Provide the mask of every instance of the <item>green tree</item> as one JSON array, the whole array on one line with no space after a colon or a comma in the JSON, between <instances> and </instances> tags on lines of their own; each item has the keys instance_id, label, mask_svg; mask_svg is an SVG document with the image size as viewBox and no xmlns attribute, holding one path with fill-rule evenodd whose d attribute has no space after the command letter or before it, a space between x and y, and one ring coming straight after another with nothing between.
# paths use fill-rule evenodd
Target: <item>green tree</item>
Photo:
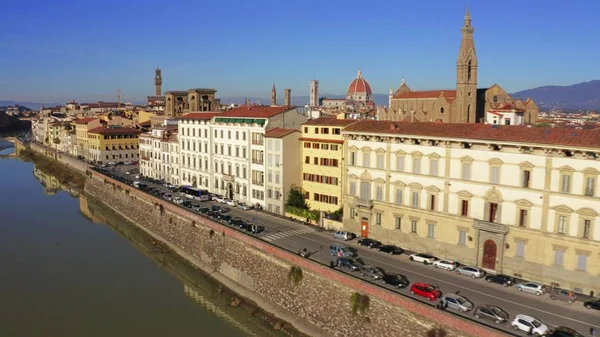
<instances>
[{"instance_id":1,"label":"green tree","mask_svg":"<svg viewBox=\"0 0 600 337\"><path fill-rule=\"evenodd\" d=\"M288 193L287 206L290 206L299 208L308 209L308 208L303 195L300 187L293 185L292 185Z\"/></svg>"}]
</instances>

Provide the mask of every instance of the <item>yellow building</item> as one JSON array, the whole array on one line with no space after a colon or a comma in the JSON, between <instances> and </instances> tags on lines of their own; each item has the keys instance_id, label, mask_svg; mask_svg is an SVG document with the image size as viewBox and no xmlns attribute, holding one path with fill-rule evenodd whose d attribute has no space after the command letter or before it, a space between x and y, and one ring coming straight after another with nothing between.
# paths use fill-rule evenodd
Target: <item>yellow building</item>
<instances>
[{"instance_id":1,"label":"yellow building","mask_svg":"<svg viewBox=\"0 0 600 337\"><path fill-rule=\"evenodd\" d=\"M88 130L100 127L101 123L100 119L96 118L82 118L74 121L76 134L76 149L75 154L80 155L87 158L89 153L88 150Z\"/></svg>"},{"instance_id":2,"label":"yellow building","mask_svg":"<svg viewBox=\"0 0 600 337\"><path fill-rule=\"evenodd\" d=\"M130 162L137 161L139 149L138 135L142 132L136 129L124 127L99 127L88 131L89 160L93 161L100 164L114 162Z\"/></svg>"},{"instance_id":3,"label":"yellow building","mask_svg":"<svg viewBox=\"0 0 600 337\"><path fill-rule=\"evenodd\" d=\"M347 126L353 124L357 120L328 118L319 118L302 124L301 150L302 154L302 188L307 204L311 209L327 212L333 212L342 208L343 146L342 130Z\"/></svg>"}]
</instances>

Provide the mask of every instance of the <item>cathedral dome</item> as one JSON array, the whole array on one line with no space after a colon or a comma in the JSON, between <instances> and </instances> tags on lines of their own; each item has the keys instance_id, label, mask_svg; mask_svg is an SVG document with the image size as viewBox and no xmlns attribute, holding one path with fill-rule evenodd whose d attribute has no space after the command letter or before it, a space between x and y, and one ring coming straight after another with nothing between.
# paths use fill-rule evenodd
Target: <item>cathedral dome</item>
<instances>
[{"instance_id":1,"label":"cathedral dome","mask_svg":"<svg viewBox=\"0 0 600 337\"><path fill-rule=\"evenodd\" d=\"M348 88L347 92L347 96L353 96L357 94L362 94L365 96L370 96L372 95L372 91L370 86L368 82L364 79L362 75L362 71L359 69L357 77L351 82Z\"/></svg>"}]
</instances>

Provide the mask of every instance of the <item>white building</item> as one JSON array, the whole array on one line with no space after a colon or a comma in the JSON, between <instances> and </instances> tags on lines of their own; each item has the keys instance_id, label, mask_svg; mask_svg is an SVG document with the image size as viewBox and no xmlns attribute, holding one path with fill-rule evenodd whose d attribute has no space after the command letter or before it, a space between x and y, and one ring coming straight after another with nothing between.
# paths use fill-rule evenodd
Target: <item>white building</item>
<instances>
[{"instance_id":1,"label":"white building","mask_svg":"<svg viewBox=\"0 0 600 337\"><path fill-rule=\"evenodd\" d=\"M344 129L346 166L344 225L347 229L386 243L392 243L417 252L426 252L483 268L491 272L507 274L581 292L600 291L600 198L598 179L600 172L600 130L551 129L475 124L411 123L383 121L360 121Z\"/></svg>"},{"instance_id":2,"label":"white building","mask_svg":"<svg viewBox=\"0 0 600 337\"><path fill-rule=\"evenodd\" d=\"M180 157L180 168L181 172L180 177L182 184L190 185L207 189L211 189L212 185L212 155L213 151L211 126L213 117L221 114L217 112L197 112L187 114L179 119L178 130Z\"/></svg>"},{"instance_id":3,"label":"white building","mask_svg":"<svg viewBox=\"0 0 600 337\"><path fill-rule=\"evenodd\" d=\"M140 172L142 175L156 179L161 179L173 184L179 184L179 148L177 134L178 128L176 120L165 120L162 126L153 128L151 132L141 134L139 138L140 158L139 162Z\"/></svg>"},{"instance_id":4,"label":"white building","mask_svg":"<svg viewBox=\"0 0 600 337\"><path fill-rule=\"evenodd\" d=\"M265 202L267 211L283 215L285 215L285 205L287 201L289 190L291 186L300 186L301 180L302 163L300 159L300 141L301 133L295 129L289 129L275 128L265 132L266 144L266 191Z\"/></svg>"},{"instance_id":5,"label":"white building","mask_svg":"<svg viewBox=\"0 0 600 337\"><path fill-rule=\"evenodd\" d=\"M522 110L511 108L494 108L486 111L485 122L486 124L501 125L525 125L524 110Z\"/></svg>"}]
</instances>

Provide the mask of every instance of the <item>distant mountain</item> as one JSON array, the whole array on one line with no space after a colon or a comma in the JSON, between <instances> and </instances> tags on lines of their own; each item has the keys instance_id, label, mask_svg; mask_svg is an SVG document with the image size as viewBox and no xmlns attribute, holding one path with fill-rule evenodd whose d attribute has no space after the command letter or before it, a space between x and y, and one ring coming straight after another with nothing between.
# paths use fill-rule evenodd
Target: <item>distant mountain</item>
<instances>
[{"instance_id":1,"label":"distant mountain","mask_svg":"<svg viewBox=\"0 0 600 337\"><path fill-rule=\"evenodd\" d=\"M309 100L309 96L294 96L292 92L291 105L302 106L308 104ZM243 104L245 100L245 97L240 97L233 96L229 97L221 97L221 104L228 104L232 103L239 104ZM373 94L373 99L377 105L388 105L388 98L389 98L387 94ZM271 101L270 98L248 97L252 103L260 103L265 105L269 105ZM336 98L343 98L346 96L340 95L332 95L322 94L321 97ZM283 98L278 95L277 102L279 104L283 104Z\"/></svg>"},{"instance_id":2,"label":"distant mountain","mask_svg":"<svg viewBox=\"0 0 600 337\"><path fill-rule=\"evenodd\" d=\"M60 105L63 105L60 103L44 103L24 102L20 102L5 100L0 100L0 106L13 106L18 105L26 107L33 110L37 111L39 110L41 106L48 107L52 107Z\"/></svg>"},{"instance_id":3,"label":"distant mountain","mask_svg":"<svg viewBox=\"0 0 600 337\"><path fill-rule=\"evenodd\" d=\"M568 86L546 86L525 90L512 94L515 97L519 97L523 99L532 98L540 108L540 110L549 110L554 108L559 109L575 109L600 110L600 80L593 80L588 82L584 82Z\"/></svg>"}]
</instances>

